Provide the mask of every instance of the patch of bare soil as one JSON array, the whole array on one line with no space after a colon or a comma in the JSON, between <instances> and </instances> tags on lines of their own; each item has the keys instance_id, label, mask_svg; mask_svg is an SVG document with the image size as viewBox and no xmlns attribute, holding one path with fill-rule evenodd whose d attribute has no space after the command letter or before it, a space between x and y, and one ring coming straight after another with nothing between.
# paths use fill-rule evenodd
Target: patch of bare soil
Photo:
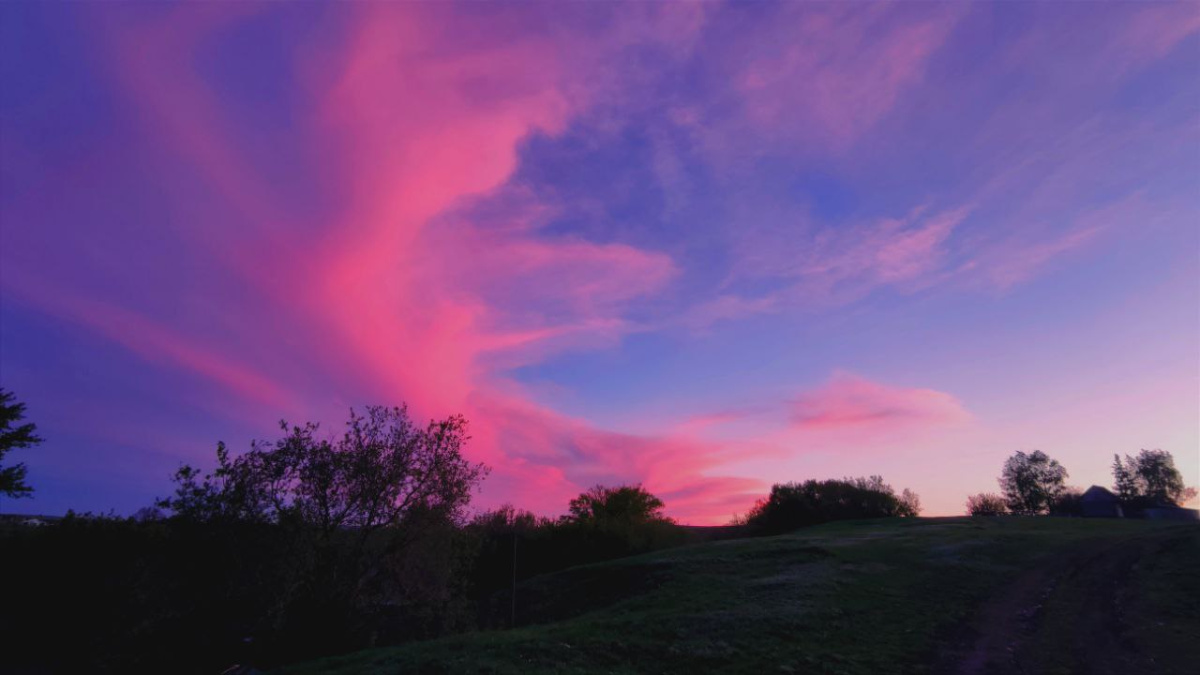
<instances>
[{"instance_id":1,"label":"patch of bare soil","mask_svg":"<svg viewBox=\"0 0 1200 675\"><path fill-rule=\"evenodd\" d=\"M1045 672L1051 662L1057 672L1074 672L1100 675L1154 672L1153 660L1129 639L1124 609L1129 600L1129 583L1133 567L1159 543L1153 540L1135 540L1114 544L1110 542L1047 560L1020 575L984 602L956 641L941 655L934 671L948 675L1032 674Z\"/></svg>"}]
</instances>

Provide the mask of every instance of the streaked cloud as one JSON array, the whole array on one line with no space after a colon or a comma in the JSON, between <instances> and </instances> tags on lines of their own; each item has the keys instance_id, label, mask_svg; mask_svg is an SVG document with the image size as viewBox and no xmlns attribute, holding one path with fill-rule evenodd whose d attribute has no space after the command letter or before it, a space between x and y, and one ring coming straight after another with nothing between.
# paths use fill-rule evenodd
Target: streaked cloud
<instances>
[{"instance_id":1,"label":"streaked cloud","mask_svg":"<svg viewBox=\"0 0 1200 675\"><path fill-rule=\"evenodd\" d=\"M929 389L895 387L886 385L844 372L839 372L820 388L800 395L793 401L792 422L797 429L808 431L841 430L847 428L894 431L915 426L924 427L961 423L970 420L971 416L955 397L947 393Z\"/></svg>"}]
</instances>

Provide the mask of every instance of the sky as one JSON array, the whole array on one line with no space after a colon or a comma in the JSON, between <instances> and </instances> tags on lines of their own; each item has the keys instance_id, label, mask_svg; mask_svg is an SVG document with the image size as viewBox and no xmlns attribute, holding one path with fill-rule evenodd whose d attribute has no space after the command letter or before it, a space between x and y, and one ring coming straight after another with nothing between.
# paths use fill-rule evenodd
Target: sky
<instances>
[{"instance_id":1,"label":"sky","mask_svg":"<svg viewBox=\"0 0 1200 675\"><path fill-rule=\"evenodd\" d=\"M1111 485L1111 456L1156 447L1172 452L1188 484L1200 485L1200 4L1192 3L129 3L0 4L0 386L15 393L47 442L6 458L27 462L34 498L0 504L4 512L133 511L170 492L169 477L182 462L211 468L218 439L237 451L278 435L278 421L317 421L333 436L354 407L407 404L417 420L463 413L470 421L469 457L492 468L473 505L481 509L507 502L552 516L590 485L641 482L683 523L725 523L781 481L877 474L920 495L926 515L962 514L967 494L994 490L1002 462L1016 450L1043 450L1066 466L1072 486Z\"/></svg>"}]
</instances>

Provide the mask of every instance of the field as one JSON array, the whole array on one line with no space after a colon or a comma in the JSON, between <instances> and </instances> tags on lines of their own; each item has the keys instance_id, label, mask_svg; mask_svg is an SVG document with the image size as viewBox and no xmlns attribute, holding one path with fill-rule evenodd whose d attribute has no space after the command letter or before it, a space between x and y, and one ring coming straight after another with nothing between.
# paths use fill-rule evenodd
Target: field
<instances>
[{"instance_id":1,"label":"field","mask_svg":"<svg viewBox=\"0 0 1200 675\"><path fill-rule=\"evenodd\" d=\"M1200 526L1186 524L1041 518L950 518L847 522L806 529L790 535L699 544L534 578L518 587L517 629L476 633L337 657L282 670L289 675L432 673L831 673L1192 673L1200 658Z\"/></svg>"}]
</instances>

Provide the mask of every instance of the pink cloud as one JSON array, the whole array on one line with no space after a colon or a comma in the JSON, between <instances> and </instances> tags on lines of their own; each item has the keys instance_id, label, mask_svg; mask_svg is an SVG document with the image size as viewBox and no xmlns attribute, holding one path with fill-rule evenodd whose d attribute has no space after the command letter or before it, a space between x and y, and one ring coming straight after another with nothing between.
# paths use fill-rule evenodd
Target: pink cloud
<instances>
[{"instance_id":1,"label":"pink cloud","mask_svg":"<svg viewBox=\"0 0 1200 675\"><path fill-rule=\"evenodd\" d=\"M531 135L558 133L576 111L566 94L582 76L558 56L561 45L520 34L497 35L475 14L454 17L461 34L490 36L476 41L448 40L442 10L410 5L359 5L336 66L301 69L321 113L302 124L326 161L328 190L346 197L341 213L304 238L278 230L288 211L240 151L222 120L219 92L193 75L193 64L224 21L193 26L180 18L117 39L115 73L169 147L198 171L242 219L237 227L203 234L224 259L245 281L244 305L228 308L252 316L261 301L285 308L299 325L311 326L305 343L322 351L278 345L307 366L330 374L359 394L384 403L409 401L420 416L464 412L472 422L471 455L494 467L483 504L511 501L547 513L562 512L569 498L596 482L642 482L669 500L671 513L690 521L725 520L757 481L707 475L730 449L692 438L639 436L606 431L532 403L505 375L505 368L538 360L555 351L609 342L631 329L623 314L631 302L662 290L678 273L670 256L622 244L543 236L513 211L514 226L493 227L453 215L472 198L496 193L517 166L519 144ZM298 407L271 378L238 367L237 361L179 339L172 329L120 309L92 320L76 307L73 312L103 334L147 358L168 357L171 363L292 416ZM688 13L663 17L678 42L695 33L697 17Z\"/></svg>"},{"instance_id":2,"label":"pink cloud","mask_svg":"<svg viewBox=\"0 0 1200 675\"><path fill-rule=\"evenodd\" d=\"M823 231L816 236L816 241L791 274L801 279L800 290L814 289L826 294L838 292L860 295L885 285L919 287L927 285L944 266L947 253L946 242L971 211L966 207L926 215L922 207L901 219L883 219L861 227Z\"/></svg>"},{"instance_id":3,"label":"pink cloud","mask_svg":"<svg viewBox=\"0 0 1200 675\"><path fill-rule=\"evenodd\" d=\"M745 446L711 442L691 436L670 435L650 436L608 431L520 399L499 397L478 397L472 402L478 419L489 420L488 432L496 446L506 448L503 457L497 457L496 472L500 481L514 485L521 502L549 512L561 512L570 497L596 483L610 484L640 482L667 502L669 514L693 523L721 523L751 503L767 486L758 479L713 475L724 464L755 455ZM531 475L541 476L531 491L524 481Z\"/></svg>"},{"instance_id":4,"label":"pink cloud","mask_svg":"<svg viewBox=\"0 0 1200 675\"><path fill-rule=\"evenodd\" d=\"M487 299L490 305L534 307L543 315L537 321L557 319L561 322L581 323L613 316L615 308L628 301L660 291L678 273L675 264L668 255L620 244L598 244L577 239L533 239L526 233L492 233L468 225L439 233L430 245L453 247L460 255L441 264L448 283L458 289Z\"/></svg>"},{"instance_id":5,"label":"pink cloud","mask_svg":"<svg viewBox=\"0 0 1200 675\"><path fill-rule=\"evenodd\" d=\"M440 41L437 26L423 26L424 16L393 5L369 9L351 40L347 68L327 94L328 132L342 139L338 173L355 202L327 238L333 254L317 273L324 283L315 289L316 311L342 332L349 348L361 356L368 378L384 378L381 391L423 399L432 410L459 409L473 392L494 386L498 375L480 360L497 352L549 350L621 332L624 303L661 287L675 273L672 261L664 255L619 244L598 244L576 239L549 239L523 228L488 229L438 218L470 197L488 193L503 185L516 166L518 144L529 135L560 130L570 112L563 93L564 74L553 44L519 38L464 46L461 53ZM461 17L463 31L482 18Z\"/></svg>"},{"instance_id":6,"label":"pink cloud","mask_svg":"<svg viewBox=\"0 0 1200 675\"><path fill-rule=\"evenodd\" d=\"M970 419L970 415L956 398L949 394L931 389L891 387L846 373L838 373L822 387L798 396L793 403L792 420L794 427L803 431L830 431L850 429L890 429L934 426L960 423Z\"/></svg>"}]
</instances>

